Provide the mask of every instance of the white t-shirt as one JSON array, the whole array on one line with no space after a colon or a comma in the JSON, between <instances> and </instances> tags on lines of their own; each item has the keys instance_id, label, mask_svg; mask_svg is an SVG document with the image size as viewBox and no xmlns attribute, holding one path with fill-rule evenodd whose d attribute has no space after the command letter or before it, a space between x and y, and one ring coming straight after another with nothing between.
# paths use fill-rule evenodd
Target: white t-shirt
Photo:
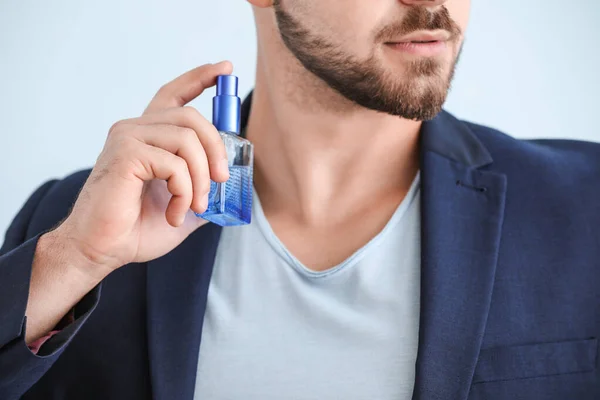
<instances>
[{"instance_id":1,"label":"white t-shirt","mask_svg":"<svg viewBox=\"0 0 600 400\"><path fill-rule=\"evenodd\" d=\"M361 400L409 400L413 392L418 341L420 294L420 185L418 174L408 194L381 233L341 264L322 272L311 271L299 262L276 237L264 215L258 197L254 192L253 223L242 227L223 228L209 290L198 363L195 400L229 399L252 400L322 400L326 399Z\"/></svg>"}]
</instances>

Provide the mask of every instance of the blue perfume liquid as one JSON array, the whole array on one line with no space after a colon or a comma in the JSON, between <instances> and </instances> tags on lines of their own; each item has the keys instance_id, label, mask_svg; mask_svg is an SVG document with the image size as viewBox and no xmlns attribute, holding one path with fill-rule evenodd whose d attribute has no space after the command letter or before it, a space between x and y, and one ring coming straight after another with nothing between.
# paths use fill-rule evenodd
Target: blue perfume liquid
<instances>
[{"instance_id":1,"label":"blue perfume liquid","mask_svg":"<svg viewBox=\"0 0 600 400\"><path fill-rule=\"evenodd\" d=\"M224 132L219 132L224 142L229 164L230 177L227 182L219 183L212 181L209 196L208 208L204 213L196 215L202 218L221 226L235 226L249 224L251 220L253 185L253 145L247 140L240 137L236 133Z\"/></svg>"},{"instance_id":2,"label":"blue perfume liquid","mask_svg":"<svg viewBox=\"0 0 600 400\"><path fill-rule=\"evenodd\" d=\"M198 216L221 226L233 226L249 224L251 222L252 202L252 182L253 170L252 166L233 166L229 167L230 177L228 181L224 183L211 182L211 187L209 195L209 206L206 212Z\"/></svg>"}]
</instances>

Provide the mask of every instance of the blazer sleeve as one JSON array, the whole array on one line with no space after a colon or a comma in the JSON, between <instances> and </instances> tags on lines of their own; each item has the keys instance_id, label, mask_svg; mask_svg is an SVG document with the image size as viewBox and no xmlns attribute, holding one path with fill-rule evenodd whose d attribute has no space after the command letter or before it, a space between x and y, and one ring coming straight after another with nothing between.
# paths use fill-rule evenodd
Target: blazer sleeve
<instances>
[{"instance_id":1,"label":"blazer sleeve","mask_svg":"<svg viewBox=\"0 0 600 400\"><path fill-rule=\"evenodd\" d=\"M19 398L33 386L53 365L96 307L100 296L100 285L90 292L74 307L74 321L45 343L37 354L33 353L25 342L25 312L28 299L31 273L34 254L39 237L45 232L37 232L32 238L28 228L40 202L58 181L49 181L37 189L30 197L12 222L6 233L5 240L0 250L0 399L6 400Z\"/></svg>"}]
</instances>

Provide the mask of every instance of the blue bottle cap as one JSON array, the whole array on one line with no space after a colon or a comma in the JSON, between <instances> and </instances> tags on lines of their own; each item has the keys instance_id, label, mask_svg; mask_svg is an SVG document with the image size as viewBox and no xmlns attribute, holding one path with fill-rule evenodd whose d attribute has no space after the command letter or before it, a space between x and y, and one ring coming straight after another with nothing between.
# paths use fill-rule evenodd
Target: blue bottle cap
<instances>
[{"instance_id":1,"label":"blue bottle cap","mask_svg":"<svg viewBox=\"0 0 600 400\"><path fill-rule=\"evenodd\" d=\"M217 96L222 95L238 96L238 77L231 75L222 75L217 77Z\"/></svg>"},{"instance_id":2,"label":"blue bottle cap","mask_svg":"<svg viewBox=\"0 0 600 400\"><path fill-rule=\"evenodd\" d=\"M238 77L231 75L222 75L217 77L217 82L216 95L213 100L213 123L218 130L224 132L229 132L239 134L240 130L241 112L241 100L238 96Z\"/></svg>"}]
</instances>

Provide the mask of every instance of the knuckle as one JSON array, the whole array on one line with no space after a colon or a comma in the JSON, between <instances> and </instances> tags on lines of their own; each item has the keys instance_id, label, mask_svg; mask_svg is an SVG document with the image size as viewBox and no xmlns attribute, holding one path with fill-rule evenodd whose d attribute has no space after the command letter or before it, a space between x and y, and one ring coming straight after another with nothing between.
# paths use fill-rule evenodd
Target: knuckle
<instances>
[{"instance_id":1,"label":"knuckle","mask_svg":"<svg viewBox=\"0 0 600 400\"><path fill-rule=\"evenodd\" d=\"M121 132L124 125L124 121L120 120L120 121L115 122L110 128L108 132L108 136L111 137Z\"/></svg>"},{"instance_id":2,"label":"knuckle","mask_svg":"<svg viewBox=\"0 0 600 400\"><path fill-rule=\"evenodd\" d=\"M185 122L192 123L192 122L197 120L200 115L200 114L194 107L190 106L183 106L185 107L181 107L181 110L182 116Z\"/></svg>"},{"instance_id":3,"label":"knuckle","mask_svg":"<svg viewBox=\"0 0 600 400\"><path fill-rule=\"evenodd\" d=\"M210 146L210 150L219 155L224 155L226 154L225 145L223 141L220 136L221 135L216 134L215 135L211 135L208 142L208 146Z\"/></svg>"},{"instance_id":4,"label":"knuckle","mask_svg":"<svg viewBox=\"0 0 600 400\"><path fill-rule=\"evenodd\" d=\"M182 178L185 178L186 181L188 181L187 177L189 177L189 171L187 163L185 160L179 157L176 157L174 163L174 167L176 171L176 173L182 174Z\"/></svg>"},{"instance_id":5,"label":"knuckle","mask_svg":"<svg viewBox=\"0 0 600 400\"><path fill-rule=\"evenodd\" d=\"M203 145L208 162L211 163L218 161L220 159L225 157L226 153L225 148L222 142L218 138L216 139L211 138L206 141Z\"/></svg>"},{"instance_id":6,"label":"knuckle","mask_svg":"<svg viewBox=\"0 0 600 400\"><path fill-rule=\"evenodd\" d=\"M193 129L189 128L180 128L179 133L185 143L189 144L193 144L193 143L198 141L198 137L196 132Z\"/></svg>"},{"instance_id":7,"label":"knuckle","mask_svg":"<svg viewBox=\"0 0 600 400\"><path fill-rule=\"evenodd\" d=\"M142 128L140 125L134 124L130 122L128 124L127 120L122 120L114 124L109 131L108 139L118 140L123 138L132 134L136 134Z\"/></svg>"}]
</instances>

